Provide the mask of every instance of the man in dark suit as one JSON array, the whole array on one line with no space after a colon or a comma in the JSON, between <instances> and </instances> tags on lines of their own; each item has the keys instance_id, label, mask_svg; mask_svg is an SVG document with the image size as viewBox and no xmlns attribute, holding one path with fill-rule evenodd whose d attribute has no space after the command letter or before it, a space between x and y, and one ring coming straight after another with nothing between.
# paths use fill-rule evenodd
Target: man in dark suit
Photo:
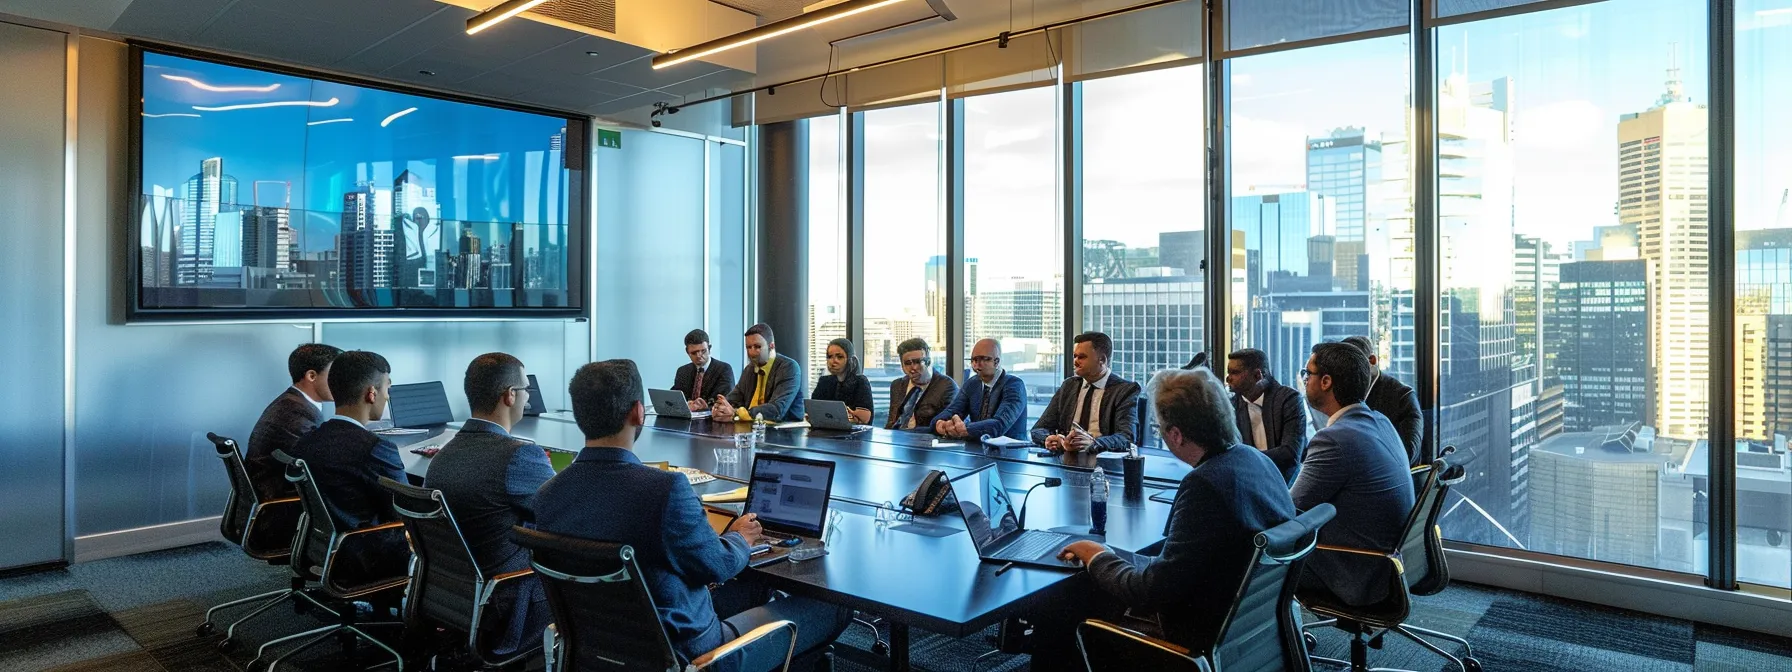
<instances>
[{"instance_id":1,"label":"man in dark suit","mask_svg":"<svg viewBox=\"0 0 1792 672\"><path fill-rule=\"evenodd\" d=\"M1242 443L1265 453L1277 465L1286 483L1292 483L1307 444L1307 419L1299 391L1278 382L1269 372L1267 355L1260 350L1247 348L1228 354L1225 382L1233 394L1231 401L1236 425L1242 437Z\"/></svg>"},{"instance_id":2,"label":"man in dark suit","mask_svg":"<svg viewBox=\"0 0 1792 672\"><path fill-rule=\"evenodd\" d=\"M1157 557L1124 558L1091 541L1078 541L1065 548L1064 556L1084 563L1096 588L1140 616L1155 614L1163 631L1150 633L1196 652L1211 650L1255 550L1254 535L1294 518L1294 507L1277 467L1263 452L1240 443L1225 389L1207 368L1159 372L1151 381L1151 395L1166 449L1193 468L1179 483L1161 552Z\"/></svg>"},{"instance_id":3,"label":"man in dark suit","mask_svg":"<svg viewBox=\"0 0 1792 672\"><path fill-rule=\"evenodd\" d=\"M971 365L974 376L959 389L948 406L933 417L932 425L936 434L947 437L976 439L985 436L1000 436L1017 439L1027 438L1025 423L1027 412L1025 383L1017 377L1007 375L1000 365L1001 345L996 339L981 339L972 348Z\"/></svg>"},{"instance_id":4,"label":"man in dark suit","mask_svg":"<svg viewBox=\"0 0 1792 672\"><path fill-rule=\"evenodd\" d=\"M1434 456L1422 445L1424 421L1420 408L1416 391L1395 378L1379 370L1377 356L1369 339L1363 336L1350 336L1341 341L1355 347L1367 357L1371 366L1372 382L1365 399L1366 406L1388 418L1398 434L1408 456L1409 466L1432 463Z\"/></svg>"},{"instance_id":5,"label":"man in dark suit","mask_svg":"<svg viewBox=\"0 0 1792 672\"><path fill-rule=\"evenodd\" d=\"M949 405L957 390L956 382L932 366L929 345L921 338L909 338L898 344L897 353L904 376L891 382L885 430L929 430L930 421Z\"/></svg>"},{"instance_id":6,"label":"man in dark suit","mask_svg":"<svg viewBox=\"0 0 1792 672\"><path fill-rule=\"evenodd\" d=\"M746 420L761 418L770 422L790 422L804 420L804 384L800 365L793 359L776 353L773 332L769 325L758 323L749 328L745 334L746 351L749 362L735 388L725 395L715 398L712 418Z\"/></svg>"},{"instance_id":7,"label":"man in dark suit","mask_svg":"<svg viewBox=\"0 0 1792 672\"><path fill-rule=\"evenodd\" d=\"M575 420L586 440L578 459L539 490L533 503L538 529L558 534L631 545L666 632L683 663L761 625L787 618L798 625L797 651L807 651L833 640L849 624L851 612L802 598L784 597L733 615L718 614L715 604L742 601L724 593L755 590L732 579L746 568L751 547L761 542L761 526L751 512L738 518L719 536L712 528L694 490L684 476L644 465L632 450L646 419L639 397L640 376L632 360L612 360L584 365L576 372L569 386ZM787 644L774 637L749 645L737 662L747 672L775 669L783 660ZM712 599L710 584L723 584Z\"/></svg>"},{"instance_id":8,"label":"man in dark suit","mask_svg":"<svg viewBox=\"0 0 1792 672\"><path fill-rule=\"evenodd\" d=\"M1324 502L1336 506L1337 516L1320 531L1319 544L1380 552L1392 551L1400 541L1415 496L1406 456L1398 436L1386 417L1362 404L1371 379L1370 361L1355 347L1342 343L1322 343L1315 345L1303 373L1308 403L1328 423L1310 442L1291 494L1297 509L1304 511ZM1301 590L1327 590L1351 606L1371 605L1385 598L1391 570L1384 558L1319 550L1306 558Z\"/></svg>"},{"instance_id":9,"label":"man in dark suit","mask_svg":"<svg viewBox=\"0 0 1792 672\"><path fill-rule=\"evenodd\" d=\"M542 447L508 433L528 407L528 380L522 362L506 353L488 353L475 358L467 368L463 384L472 416L430 463L425 486L440 491L481 571L488 577L530 568L530 555L510 540L512 526L534 519L530 503L540 487L555 475L551 464ZM492 654L501 658L540 644L544 627L552 620L543 588L533 575L503 583L487 607L485 623Z\"/></svg>"},{"instance_id":10,"label":"man in dark suit","mask_svg":"<svg viewBox=\"0 0 1792 672\"><path fill-rule=\"evenodd\" d=\"M366 351L346 351L332 362L328 381L337 413L299 440L288 453L305 461L339 531L353 530L397 520L390 495L377 483L381 477L407 483L401 459L393 443L366 429L366 425L381 418L387 405L391 367L381 355ZM401 529L391 534L364 535L339 551L347 584L405 575L410 553Z\"/></svg>"},{"instance_id":11,"label":"man in dark suit","mask_svg":"<svg viewBox=\"0 0 1792 672\"><path fill-rule=\"evenodd\" d=\"M294 496L294 486L284 478L284 468L272 456L275 450L288 451L299 439L323 422L323 403L332 400L327 381L331 362L343 351L332 346L316 343L300 345L289 354L287 365L292 384L266 407L252 430L246 449L245 468L258 496L262 501Z\"/></svg>"},{"instance_id":12,"label":"man in dark suit","mask_svg":"<svg viewBox=\"0 0 1792 672\"><path fill-rule=\"evenodd\" d=\"M1074 375L1064 381L1032 428L1031 441L1054 452L1095 452L1124 451L1136 444L1137 401L1141 386L1111 373L1112 341L1105 333L1085 332L1075 337L1073 351Z\"/></svg>"},{"instance_id":13,"label":"man in dark suit","mask_svg":"<svg viewBox=\"0 0 1792 672\"><path fill-rule=\"evenodd\" d=\"M684 338L684 346L691 363L680 367L675 374L675 380L671 389L683 393L691 410L699 411L709 409L709 398L729 392L735 383L731 366L727 363L713 358L709 335L703 329L693 329Z\"/></svg>"}]
</instances>

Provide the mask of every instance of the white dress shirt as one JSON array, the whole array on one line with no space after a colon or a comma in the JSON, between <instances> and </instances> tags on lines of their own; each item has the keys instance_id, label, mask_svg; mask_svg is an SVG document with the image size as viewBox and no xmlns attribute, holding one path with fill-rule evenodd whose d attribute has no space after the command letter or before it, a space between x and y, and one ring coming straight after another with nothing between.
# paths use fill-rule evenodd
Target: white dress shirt
<instances>
[{"instance_id":1,"label":"white dress shirt","mask_svg":"<svg viewBox=\"0 0 1792 672\"><path fill-rule=\"evenodd\" d=\"M1255 400L1247 399L1247 410L1251 421L1252 441L1255 447L1261 451L1265 451L1269 449L1263 418L1263 411L1262 402L1267 397L1266 393L1261 395Z\"/></svg>"},{"instance_id":2,"label":"white dress shirt","mask_svg":"<svg viewBox=\"0 0 1792 672\"><path fill-rule=\"evenodd\" d=\"M292 385L290 388L315 407L316 407L320 414L322 413L324 402L314 399L308 394Z\"/></svg>"},{"instance_id":3,"label":"white dress shirt","mask_svg":"<svg viewBox=\"0 0 1792 672\"><path fill-rule=\"evenodd\" d=\"M1087 424L1082 428L1092 436L1098 438L1103 436L1100 420L1105 387L1112 373L1095 382L1092 391L1084 379L1078 378L1080 390L1074 404L1070 410L1071 420L1076 421L1076 414L1080 413L1083 405L1085 395L1094 394L1093 398L1090 402L1090 417L1085 420Z\"/></svg>"},{"instance_id":4,"label":"white dress shirt","mask_svg":"<svg viewBox=\"0 0 1792 672\"><path fill-rule=\"evenodd\" d=\"M1342 407L1336 412L1330 415L1325 426L1329 428L1340 417L1351 409L1363 406L1360 402Z\"/></svg>"}]
</instances>

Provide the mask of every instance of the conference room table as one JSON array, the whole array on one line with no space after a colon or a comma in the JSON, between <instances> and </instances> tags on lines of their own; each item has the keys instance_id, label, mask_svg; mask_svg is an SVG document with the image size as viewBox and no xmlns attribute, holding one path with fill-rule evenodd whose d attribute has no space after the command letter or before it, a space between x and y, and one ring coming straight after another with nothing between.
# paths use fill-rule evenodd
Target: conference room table
<instances>
[{"instance_id":1,"label":"conference room table","mask_svg":"<svg viewBox=\"0 0 1792 672\"><path fill-rule=\"evenodd\" d=\"M1062 478L1062 487L1037 489L1028 504L1028 527L1087 533L1090 521L1091 456L1038 458L1019 451L921 447L918 441L879 429L853 433L824 430L768 429L764 443L749 449L735 449L734 433L751 430L749 425L652 417L633 449L641 460L699 469L717 478L694 487L700 495L729 491L747 483L756 454L769 453L833 461L836 465L830 518L825 556L802 562L781 562L747 570L748 575L774 589L854 609L886 619L890 624L889 670L908 671L910 630L914 626L955 638L970 636L1008 618L1038 611L1041 606L1072 598L1088 586L1085 573L982 563L958 515L879 522L878 508L895 505L934 468L956 477L990 464L1001 470L1004 484L1016 497L1048 477ZM1160 542L1171 507L1148 497L1166 486L1160 479L1149 479L1142 496L1125 497L1117 467L1111 471L1106 542L1115 548L1134 552ZM511 430L560 455L560 465L583 445L583 435L565 415L526 418ZM418 480L426 476L430 459L412 452L409 447L441 434L440 429L424 434L394 436L409 475Z\"/></svg>"}]
</instances>

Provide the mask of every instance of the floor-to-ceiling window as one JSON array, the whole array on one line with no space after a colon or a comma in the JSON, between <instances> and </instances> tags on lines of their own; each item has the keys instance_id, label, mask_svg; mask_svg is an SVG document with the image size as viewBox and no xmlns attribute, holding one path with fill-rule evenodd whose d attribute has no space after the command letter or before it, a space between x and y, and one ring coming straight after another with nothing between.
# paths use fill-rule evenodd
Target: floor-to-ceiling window
<instances>
[{"instance_id":1,"label":"floor-to-ceiling window","mask_svg":"<svg viewBox=\"0 0 1792 672\"><path fill-rule=\"evenodd\" d=\"M1238 58L1230 66L1231 273L1228 279L1233 348L1258 348L1268 355L1272 375L1296 389L1312 344L1361 334L1373 339L1382 371L1408 382L1413 380L1413 224L1408 159L1411 144L1407 125L1409 89L1408 40L1402 35Z\"/></svg>"},{"instance_id":2,"label":"floor-to-ceiling window","mask_svg":"<svg viewBox=\"0 0 1792 672\"><path fill-rule=\"evenodd\" d=\"M918 336L928 342L934 367L944 367L945 331L947 311L945 250L940 202L941 150L941 104L928 103L864 112L864 148L865 220L864 263L865 293L863 362L877 405L873 424L883 425L888 403L889 382L903 375L896 349L902 340Z\"/></svg>"},{"instance_id":3,"label":"floor-to-ceiling window","mask_svg":"<svg viewBox=\"0 0 1792 672\"><path fill-rule=\"evenodd\" d=\"M1441 357L1437 437L1441 445L1454 445L1470 479L1451 493L1440 524L1447 538L1583 558L1689 572L1704 570L1709 351L1708 133L1705 5L1677 0L1616 0L1449 26L1437 32L1437 212L1441 243Z\"/></svg>"},{"instance_id":4,"label":"floor-to-ceiling window","mask_svg":"<svg viewBox=\"0 0 1792 672\"><path fill-rule=\"evenodd\" d=\"M845 172L842 168L842 118L836 115L809 119L809 199L808 203L809 251L808 287L810 305L808 310L809 350L806 354L805 371L812 379L825 373L825 354L828 341L847 336L845 287L847 259L845 246L843 200Z\"/></svg>"},{"instance_id":5,"label":"floor-to-ceiling window","mask_svg":"<svg viewBox=\"0 0 1792 672\"><path fill-rule=\"evenodd\" d=\"M965 214L964 315L967 367L970 344L984 337L1002 341L1002 367L1025 381L1030 392L1029 419L1038 417L1061 379L1059 363L1063 352L1062 292L1064 284L1056 192L1057 88L1040 87L965 98L964 209Z\"/></svg>"},{"instance_id":6,"label":"floor-to-ceiling window","mask_svg":"<svg viewBox=\"0 0 1792 672\"><path fill-rule=\"evenodd\" d=\"M1119 376L1143 383L1158 371L1182 366L1204 348L1205 262L1204 67L1196 65L1091 80L1081 83L1082 212L1081 329L1107 333L1114 341L1113 369Z\"/></svg>"},{"instance_id":7,"label":"floor-to-ceiling window","mask_svg":"<svg viewBox=\"0 0 1792 672\"><path fill-rule=\"evenodd\" d=\"M1736 311L1735 316L1735 390L1737 514L1737 576L1740 581L1792 588L1792 473L1785 438L1792 433L1792 124L1787 123L1792 110L1792 6L1792 0L1740 0L1736 3L1735 214Z\"/></svg>"}]
</instances>

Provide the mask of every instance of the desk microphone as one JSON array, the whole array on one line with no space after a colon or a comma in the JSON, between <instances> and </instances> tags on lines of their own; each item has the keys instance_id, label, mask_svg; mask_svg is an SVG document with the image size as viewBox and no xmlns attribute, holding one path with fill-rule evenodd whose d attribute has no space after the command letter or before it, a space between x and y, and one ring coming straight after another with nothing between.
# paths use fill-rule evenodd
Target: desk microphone
<instances>
[{"instance_id":1,"label":"desk microphone","mask_svg":"<svg viewBox=\"0 0 1792 672\"><path fill-rule=\"evenodd\" d=\"M1027 490L1023 499L1023 505L1020 510L1018 518L1018 525L1020 529L1026 529L1026 521L1027 507L1030 500L1030 496L1033 491L1040 487L1054 488L1059 487L1062 483L1061 478L1053 477L1046 477L1043 482L1034 485Z\"/></svg>"},{"instance_id":2,"label":"desk microphone","mask_svg":"<svg viewBox=\"0 0 1792 672\"><path fill-rule=\"evenodd\" d=\"M1195 354L1189 363L1182 367L1184 370L1192 370L1206 365L1207 361L1207 354L1203 351Z\"/></svg>"}]
</instances>

